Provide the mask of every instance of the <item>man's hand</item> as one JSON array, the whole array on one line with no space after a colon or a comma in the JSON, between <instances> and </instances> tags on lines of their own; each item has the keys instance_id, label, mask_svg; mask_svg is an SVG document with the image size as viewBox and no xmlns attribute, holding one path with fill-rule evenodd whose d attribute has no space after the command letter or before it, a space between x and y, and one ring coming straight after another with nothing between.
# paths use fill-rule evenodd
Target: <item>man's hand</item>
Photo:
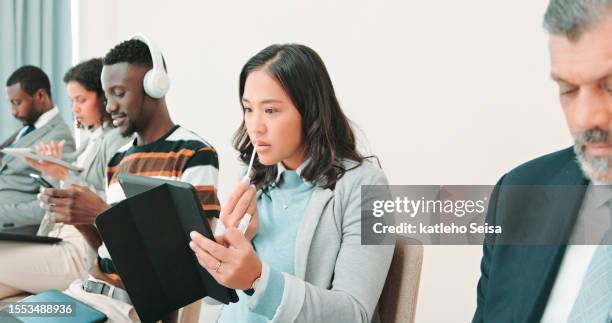
<instances>
[{"instance_id":1,"label":"man's hand","mask_svg":"<svg viewBox=\"0 0 612 323\"><path fill-rule=\"evenodd\" d=\"M41 202L41 207L46 210L50 221L76 225L94 224L96 217L101 213L111 207L96 194L85 187L76 185L72 185L68 188L62 189L42 188L38 198Z\"/></svg>"}]
</instances>

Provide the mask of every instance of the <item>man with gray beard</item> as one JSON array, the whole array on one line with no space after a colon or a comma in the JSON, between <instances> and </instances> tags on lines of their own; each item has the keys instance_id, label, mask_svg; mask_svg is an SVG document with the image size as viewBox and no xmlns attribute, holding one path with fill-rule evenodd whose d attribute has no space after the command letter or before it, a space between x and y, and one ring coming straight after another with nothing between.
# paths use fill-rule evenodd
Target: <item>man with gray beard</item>
<instances>
[{"instance_id":1,"label":"man with gray beard","mask_svg":"<svg viewBox=\"0 0 612 323\"><path fill-rule=\"evenodd\" d=\"M490 200L487 222L523 230L523 242L502 243L490 239L484 244L480 278L477 289L477 307L472 322L569 322L612 323L612 231L610 227L612 216L612 129L612 0L551 0L544 17L544 27L548 31L552 79L558 84L560 101L570 132L574 139L574 146L530 161L510 171L501 178ZM562 189L562 193L535 206L536 194L526 194L520 199L512 198L508 192L518 185L530 187L542 186L551 191Z\"/></svg>"}]
</instances>

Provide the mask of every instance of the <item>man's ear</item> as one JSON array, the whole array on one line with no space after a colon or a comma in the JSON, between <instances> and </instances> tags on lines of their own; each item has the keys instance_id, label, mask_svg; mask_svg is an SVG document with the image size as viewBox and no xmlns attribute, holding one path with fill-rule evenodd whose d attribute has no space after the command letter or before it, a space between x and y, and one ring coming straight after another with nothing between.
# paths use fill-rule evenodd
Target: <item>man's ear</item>
<instances>
[{"instance_id":1,"label":"man's ear","mask_svg":"<svg viewBox=\"0 0 612 323\"><path fill-rule=\"evenodd\" d=\"M46 91L45 90L41 88L36 91L33 96L36 101L41 102L43 101L46 95Z\"/></svg>"}]
</instances>

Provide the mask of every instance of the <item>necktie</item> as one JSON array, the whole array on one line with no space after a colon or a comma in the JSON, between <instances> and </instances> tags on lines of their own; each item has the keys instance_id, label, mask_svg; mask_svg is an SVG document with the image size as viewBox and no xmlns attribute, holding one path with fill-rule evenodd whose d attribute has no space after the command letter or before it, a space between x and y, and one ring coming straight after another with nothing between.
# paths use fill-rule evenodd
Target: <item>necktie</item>
<instances>
[{"instance_id":1,"label":"necktie","mask_svg":"<svg viewBox=\"0 0 612 323\"><path fill-rule=\"evenodd\" d=\"M608 323L612 322L612 228L610 228L597 248L589 265L577 298L570 313L568 323Z\"/></svg>"},{"instance_id":2,"label":"necktie","mask_svg":"<svg viewBox=\"0 0 612 323\"><path fill-rule=\"evenodd\" d=\"M36 129L33 125L29 125L22 128L22 129L17 135L13 141L12 143L7 146L8 148L13 147L16 142L23 137L29 133ZM2 169L0 169L0 173L1 175L4 169L5 169L4 165L0 165L1 168L2 166ZM2 161L2 157L4 156L0 156L0 164ZM0 148L4 148L2 147L0 146Z\"/></svg>"},{"instance_id":3,"label":"necktie","mask_svg":"<svg viewBox=\"0 0 612 323\"><path fill-rule=\"evenodd\" d=\"M29 125L25 127L25 131L24 129L21 134L17 139L18 140L22 138L34 130L36 130L35 129L34 125Z\"/></svg>"},{"instance_id":4,"label":"necktie","mask_svg":"<svg viewBox=\"0 0 612 323\"><path fill-rule=\"evenodd\" d=\"M36 129L33 125L29 125L22 128L18 135L13 142L7 147L12 147L16 142L28 134Z\"/></svg>"}]
</instances>

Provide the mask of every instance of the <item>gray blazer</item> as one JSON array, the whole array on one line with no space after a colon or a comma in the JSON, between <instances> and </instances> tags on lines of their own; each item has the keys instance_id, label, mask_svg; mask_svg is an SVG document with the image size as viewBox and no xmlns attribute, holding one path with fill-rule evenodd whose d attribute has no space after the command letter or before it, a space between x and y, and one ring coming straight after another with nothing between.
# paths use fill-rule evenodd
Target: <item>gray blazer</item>
<instances>
[{"instance_id":1,"label":"gray blazer","mask_svg":"<svg viewBox=\"0 0 612 323\"><path fill-rule=\"evenodd\" d=\"M332 322L336 323L379 322L376 308L394 252L394 245L369 246L361 244L361 185L388 185L387 179L381 169L365 161L361 166L349 171L338 181L334 190L315 187L297 232L295 248L295 276L283 273L285 286L281 303L278 307L272 322ZM347 169L355 166L355 162L346 162Z\"/></svg>"},{"instance_id":2,"label":"gray blazer","mask_svg":"<svg viewBox=\"0 0 612 323\"><path fill-rule=\"evenodd\" d=\"M22 158L5 154L0 160L0 230L8 228L13 228L40 224L43 214L43 210L39 207L39 203L36 198L39 191L39 186L34 180L29 177L29 173L34 173L39 174L39 172L28 165ZM75 145L71 131L59 114L54 117L44 126L31 132L14 143L13 147L20 148L31 147L36 143L40 141L47 142L53 140L58 141L65 140L64 149L69 152L74 151Z\"/></svg>"},{"instance_id":3,"label":"gray blazer","mask_svg":"<svg viewBox=\"0 0 612 323\"><path fill-rule=\"evenodd\" d=\"M67 187L73 184L89 187L93 191L105 199L107 165L110 159L116 153L118 149L130 142L133 138L126 138L121 135L119 129L110 127L104 127L102 137L96 142L88 142L81 147L76 153L74 158L84 151L87 145L94 144L98 146L95 149L95 153L88 156L85 160L82 167L83 171L77 174L70 172L68 178L62 182L62 187Z\"/></svg>"},{"instance_id":4,"label":"gray blazer","mask_svg":"<svg viewBox=\"0 0 612 323\"><path fill-rule=\"evenodd\" d=\"M88 187L91 191L96 193L105 200L106 177L107 165L111 157L116 153L118 149L127 144L133 138L123 138L118 128L104 127L102 137L97 141L84 143L79 150L75 153L73 157L77 156L85 150L86 146L92 144L96 145L95 152L87 157L82 165L83 171L77 174L70 172L67 178L61 183L63 187L67 187L73 184ZM46 219L43 219L37 235L47 235L51 230L55 224Z\"/></svg>"}]
</instances>

